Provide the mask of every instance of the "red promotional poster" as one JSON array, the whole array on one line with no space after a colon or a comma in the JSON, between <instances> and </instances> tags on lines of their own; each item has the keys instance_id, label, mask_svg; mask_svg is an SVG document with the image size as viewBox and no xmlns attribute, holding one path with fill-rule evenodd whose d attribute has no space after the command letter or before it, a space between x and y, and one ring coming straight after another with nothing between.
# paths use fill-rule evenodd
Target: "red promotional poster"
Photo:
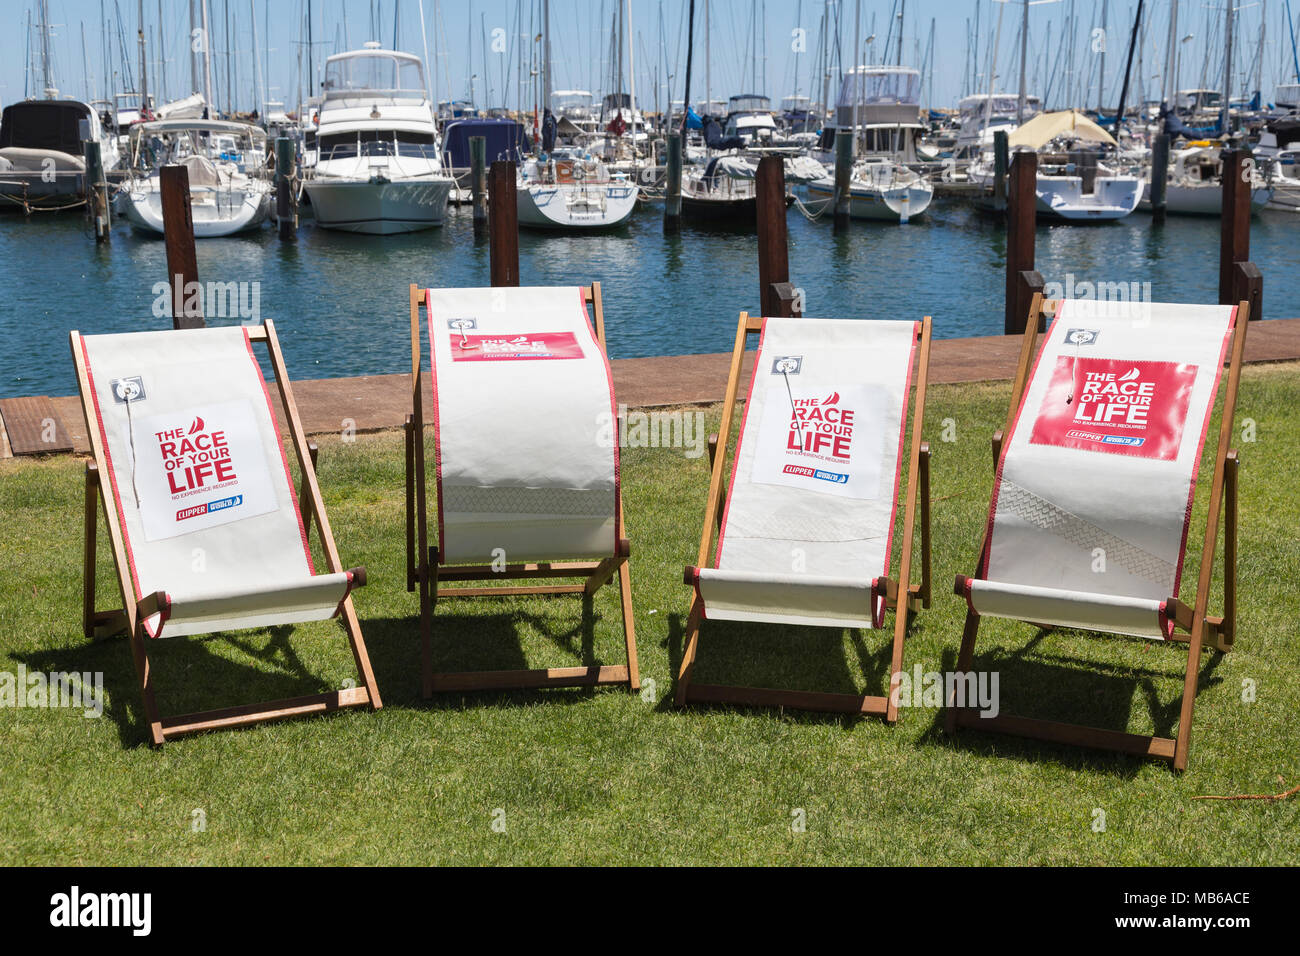
<instances>
[{"instance_id":1,"label":"red promotional poster","mask_svg":"<svg viewBox=\"0 0 1300 956\"><path fill-rule=\"evenodd\" d=\"M513 335L498 335L472 334L461 337L453 333L451 340L451 352L453 361L542 360L549 359L580 359L584 356L581 347L574 334L569 332L550 332Z\"/></svg>"},{"instance_id":2,"label":"red promotional poster","mask_svg":"<svg viewBox=\"0 0 1300 956\"><path fill-rule=\"evenodd\" d=\"M1126 455L1167 461L1176 459L1181 443L1188 405L1198 366L1158 361L1135 361L1059 356L1045 397L1032 427L1031 443Z\"/></svg>"}]
</instances>

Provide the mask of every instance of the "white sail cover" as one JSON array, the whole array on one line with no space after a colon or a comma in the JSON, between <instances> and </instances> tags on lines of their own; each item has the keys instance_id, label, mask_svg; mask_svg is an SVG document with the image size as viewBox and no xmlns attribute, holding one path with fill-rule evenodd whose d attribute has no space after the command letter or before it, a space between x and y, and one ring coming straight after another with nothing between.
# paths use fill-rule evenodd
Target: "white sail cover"
<instances>
[{"instance_id":1,"label":"white sail cover","mask_svg":"<svg viewBox=\"0 0 1300 956\"><path fill-rule=\"evenodd\" d=\"M714 568L699 569L697 585L706 618L841 627L879 627L884 599L875 586L878 577L888 573L906 412L919 322L767 318L764 325L738 443Z\"/></svg>"},{"instance_id":2,"label":"white sail cover","mask_svg":"<svg viewBox=\"0 0 1300 956\"><path fill-rule=\"evenodd\" d=\"M442 564L581 559L614 555L619 535L617 419L610 366L590 324L581 287L427 289L436 448L439 552Z\"/></svg>"},{"instance_id":3,"label":"white sail cover","mask_svg":"<svg viewBox=\"0 0 1300 956\"><path fill-rule=\"evenodd\" d=\"M272 404L246 330L242 326L202 329L80 336L96 419L88 424L100 433L110 473L102 477L117 509L136 593L139 598L160 590L168 594L169 606L144 624L151 637L175 636L324 619L336 614L352 583L348 572L315 575Z\"/></svg>"},{"instance_id":4,"label":"white sail cover","mask_svg":"<svg viewBox=\"0 0 1300 956\"><path fill-rule=\"evenodd\" d=\"M1172 626L1165 613L1167 600L1178 594L1196 474L1235 315L1235 307L1070 300L1061 303L1039 355L999 465L991 508L988 549L979 575L967 585L970 605L979 614L1152 638L1168 637Z\"/></svg>"}]
</instances>

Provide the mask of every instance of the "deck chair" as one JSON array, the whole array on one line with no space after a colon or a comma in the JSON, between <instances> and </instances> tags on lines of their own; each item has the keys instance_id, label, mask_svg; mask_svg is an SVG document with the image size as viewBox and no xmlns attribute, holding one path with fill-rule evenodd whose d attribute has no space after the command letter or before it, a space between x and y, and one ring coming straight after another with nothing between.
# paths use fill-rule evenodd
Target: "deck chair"
<instances>
[{"instance_id":1,"label":"deck chair","mask_svg":"<svg viewBox=\"0 0 1300 956\"><path fill-rule=\"evenodd\" d=\"M86 466L83 628L90 637L126 631L130 638L152 744L190 733L365 705L383 706L349 592L365 583L365 569L342 567L314 471L315 450L305 438L273 325L263 325L97 335L71 334L71 345L94 462ZM147 646L154 639L328 619L341 617L360 676L360 686L301 697L171 717L159 716ZM95 609L97 500L101 501L124 606L117 611ZM276 421L276 413L252 344L266 345L302 474L302 490L295 496ZM316 574L307 540L313 516L328 565L326 573Z\"/></svg>"},{"instance_id":2,"label":"deck chair","mask_svg":"<svg viewBox=\"0 0 1300 956\"><path fill-rule=\"evenodd\" d=\"M423 693L619 684L639 690L629 563L630 543L624 532L614 394L606 350L600 284L589 287L410 289L413 414L407 418L406 471L407 565L408 590L420 589ZM587 601L616 575L619 583L627 664L441 673L434 666L433 615L438 598L499 597L509 595L576 595ZM424 432L425 425L420 314L422 302L427 316L436 469L437 545L429 546ZM582 578L577 584L497 584L514 580Z\"/></svg>"},{"instance_id":3,"label":"deck chair","mask_svg":"<svg viewBox=\"0 0 1300 956\"><path fill-rule=\"evenodd\" d=\"M1177 736L1171 739L1010 715L980 716L952 690L945 719L949 732L963 726L1170 760L1178 771L1186 768L1201 650L1229 651L1234 639L1236 554L1237 454L1229 449L1249 307L1082 301L1045 302L1036 294L1028 315L1006 428L993 436L995 483L977 572L956 578L955 590L969 602L957 667L958 674L969 674L981 618L998 617L1160 641L1187 641L1188 651ZM1231 354L1196 593L1190 606L1178 599L1199 463L1230 342ZM1221 507L1225 507L1225 610L1222 618L1206 616ZM1032 370L1039 320L1053 318Z\"/></svg>"},{"instance_id":4,"label":"deck chair","mask_svg":"<svg viewBox=\"0 0 1300 956\"><path fill-rule=\"evenodd\" d=\"M818 711L877 715L896 722L898 703L894 690L901 668L908 613L929 605L929 447L921 440L932 322L829 320L805 318L756 318L740 313L719 434L710 440L711 476L697 565L685 568L684 580L694 591L684 635L684 649L675 694L676 703L709 702L779 706ZM895 609L890 694L881 696L703 684L693 682L702 622L707 619L844 628L881 628L886 609ZM899 577L894 581L889 572L913 365L918 365ZM761 336L728 483L726 450L739 388L746 337L752 332ZM920 584L910 583L917 499L921 501L922 571Z\"/></svg>"}]
</instances>

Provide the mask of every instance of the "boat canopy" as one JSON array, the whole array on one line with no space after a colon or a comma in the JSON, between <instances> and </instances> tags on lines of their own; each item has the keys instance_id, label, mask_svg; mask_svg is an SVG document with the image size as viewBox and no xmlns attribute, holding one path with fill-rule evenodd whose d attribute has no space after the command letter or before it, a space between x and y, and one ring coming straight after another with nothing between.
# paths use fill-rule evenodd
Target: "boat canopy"
<instances>
[{"instance_id":1,"label":"boat canopy","mask_svg":"<svg viewBox=\"0 0 1300 956\"><path fill-rule=\"evenodd\" d=\"M1068 134L1075 139L1115 146L1116 142L1109 133L1083 115L1072 110L1066 110L1040 114L1016 129L1008 137L1009 146L1039 149L1058 137Z\"/></svg>"},{"instance_id":2,"label":"boat canopy","mask_svg":"<svg viewBox=\"0 0 1300 956\"><path fill-rule=\"evenodd\" d=\"M85 103L71 100L29 100L11 104L4 108L0 124L0 148L13 147L59 151L78 157L82 155L80 124L84 119L91 124L90 134L98 139L99 129L98 118L93 109Z\"/></svg>"},{"instance_id":3,"label":"boat canopy","mask_svg":"<svg viewBox=\"0 0 1300 956\"><path fill-rule=\"evenodd\" d=\"M421 61L414 55L396 51L373 49L339 53L327 59L323 89L327 97L344 97L364 92L378 92L390 96L423 97L426 92Z\"/></svg>"},{"instance_id":4,"label":"boat canopy","mask_svg":"<svg viewBox=\"0 0 1300 956\"><path fill-rule=\"evenodd\" d=\"M860 106L886 105L919 106L921 80L919 71L911 68L887 66L860 66L850 70L844 75L836 108L853 107L855 95Z\"/></svg>"},{"instance_id":5,"label":"boat canopy","mask_svg":"<svg viewBox=\"0 0 1300 956\"><path fill-rule=\"evenodd\" d=\"M1277 106L1286 108L1295 109L1300 108L1300 84L1280 84L1277 86L1275 100Z\"/></svg>"},{"instance_id":6,"label":"boat canopy","mask_svg":"<svg viewBox=\"0 0 1300 956\"><path fill-rule=\"evenodd\" d=\"M728 109L729 113L746 112L770 112L771 108L770 99L763 94L741 94L730 97L728 101Z\"/></svg>"}]
</instances>

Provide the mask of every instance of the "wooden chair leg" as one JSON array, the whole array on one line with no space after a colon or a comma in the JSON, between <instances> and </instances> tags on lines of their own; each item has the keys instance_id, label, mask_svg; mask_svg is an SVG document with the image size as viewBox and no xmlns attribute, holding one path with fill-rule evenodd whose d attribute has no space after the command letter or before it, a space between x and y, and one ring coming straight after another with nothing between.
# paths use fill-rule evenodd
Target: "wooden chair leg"
<instances>
[{"instance_id":1,"label":"wooden chair leg","mask_svg":"<svg viewBox=\"0 0 1300 956\"><path fill-rule=\"evenodd\" d=\"M1188 654L1178 727L1175 739L1173 766L1176 771L1183 772L1187 767L1191 733L1191 727L1199 674L1199 666L1205 622L1194 622L1192 635L1188 643Z\"/></svg>"},{"instance_id":2,"label":"wooden chair leg","mask_svg":"<svg viewBox=\"0 0 1300 956\"><path fill-rule=\"evenodd\" d=\"M1221 644L1224 649L1230 649L1235 639L1235 622L1237 579L1237 528L1238 506L1238 479L1239 459L1236 450L1230 450L1225 457L1225 523L1224 612L1220 628Z\"/></svg>"},{"instance_id":3,"label":"wooden chair leg","mask_svg":"<svg viewBox=\"0 0 1300 956\"><path fill-rule=\"evenodd\" d=\"M689 613L684 636L684 649L675 692L675 704L682 707L686 702L687 692L691 681L698 645L702 613L702 602L696 596Z\"/></svg>"},{"instance_id":4,"label":"wooden chair leg","mask_svg":"<svg viewBox=\"0 0 1300 956\"><path fill-rule=\"evenodd\" d=\"M956 668L958 674L970 672L973 662L973 657L980 617L968 608ZM957 730L958 712L955 687L954 696L947 701L945 717L945 730L951 734Z\"/></svg>"},{"instance_id":5,"label":"wooden chair leg","mask_svg":"<svg viewBox=\"0 0 1300 956\"><path fill-rule=\"evenodd\" d=\"M95 628L95 613L97 526L99 501L99 483L97 466L92 462L85 466L84 531L83 574L83 634L88 638L93 637Z\"/></svg>"},{"instance_id":6,"label":"wooden chair leg","mask_svg":"<svg viewBox=\"0 0 1300 956\"><path fill-rule=\"evenodd\" d=\"M639 668L636 643L631 584L630 562L625 559L620 564L618 573L619 577L620 596L625 636L625 642L629 680L629 687L634 693L640 690Z\"/></svg>"},{"instance_id":7,"label":"wooden chair leg","mask_svg":"<svg viewBox=\"0 0 1300 956\"><path fill-rule=\"evenodd\" d=\"M929 609L931 601L931 514L930 481L930 447L928 442L921 442L919 458L919 489L921 520L921 606Z\"/></svg>"},{"instance_id":8,"label":"wooden chair leg","mask_svg":"<svg viewBox=\"0 0 1300 956\"><path fill-rule=\"evenodd\" d=\"M298 497L299 507L302 518L304 539L309 538L312 516L312 503L307 476L304 474ZM313 441L308 441L308 450L312 471L316 471L319 450L317 444Z\"/></svg>"},{"instance_id":9,"label":"wooden chair leg","mask_svg":"<svg viewBox=\"0 0 1300 956\"><path fill-rule=\"evenodd\" d=\"M132 653L143 702L151 744L161 746L165 739L153 689L152 666L147 653L142 621L137 618L131 630Z\"/></svg>"},{"instance_id":10,"label":"wooden chair leg","mask_svg":"<svg viewBox=\"0 0 1300 956\"><path fill-rule=\"evenodd\" d=\"M898 720L898 709L897 680L902 671L904 646L909 614L908 601L904 598L895 610L894 621L894 634L889 683L886 692L887 701L885 715L886 722L892 724Z\"/></svg>"},{"instance_id":11,"label":"wooden chair leg","mask_svg":"<svg viewBox=\"0 0 1300 956\"><path fill-rule=\"evenodd\" d=\"M431 560L424 573L419 576L420 623L422 650L422 694L425 699L431 698L433 694L434 675L432 653L432 623L434 596L438 571L436 562Z\"/></svg>"},{"instance_id":12,"label":"wooden chair leg","mask_svg":"<svg viewBox=\"0 0 1300 956\"><path fill-rule=\"evenodd\" d=\"M415 510L414 465L414 416L408 415L405 421L405 471L406 569L407 591L412 592L415 588Z\"/></svg>"}]
</instances>

